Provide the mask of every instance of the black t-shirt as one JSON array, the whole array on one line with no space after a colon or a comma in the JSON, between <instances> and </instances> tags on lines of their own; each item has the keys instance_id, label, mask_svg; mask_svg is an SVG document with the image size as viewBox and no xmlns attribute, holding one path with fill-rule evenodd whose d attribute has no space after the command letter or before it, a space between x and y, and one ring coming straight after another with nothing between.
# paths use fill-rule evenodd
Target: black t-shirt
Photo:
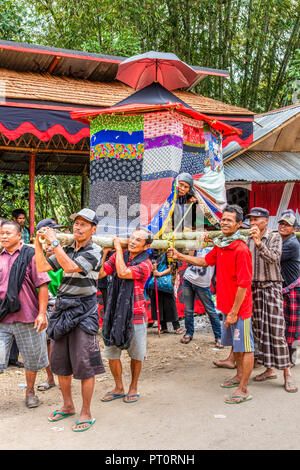
<instances>
[{"instance_id":1,"label":"black t-shirt","mask_svg":"<svg viewBox=\"0 0 300 470\"><path fill-rule=\"evenodd\" d=\"M284 280L283 287L287 287L288 286L299 278L300 274L300 244L297 239L295 234L293 234L283 241L282 249L281 262L281 274Z\"/></svg>"}]
</instances>

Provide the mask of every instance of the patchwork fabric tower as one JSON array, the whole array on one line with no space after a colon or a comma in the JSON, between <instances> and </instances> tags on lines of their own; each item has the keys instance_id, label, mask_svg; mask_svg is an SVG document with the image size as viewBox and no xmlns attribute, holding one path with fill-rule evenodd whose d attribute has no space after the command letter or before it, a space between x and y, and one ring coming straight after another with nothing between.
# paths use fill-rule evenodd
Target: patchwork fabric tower
<instances>
[{"instance_id":1,"label":"patchwork fabric tower","mask_svg":"<svg viewBox=\"0 0 300 470\"><path fill-rule=\"evenodd\" d=\"M220 206L225 202L224 179L222 156L222 137L240 132L239 130L194 110L156 82L114 106L109 108L76 112L72 113L73 119L80 119L90 123L91 134L90 169L90 207L102 218L99 227L99 233L108 233L126 237L137 225L147 226L157 237L163 232L173 211L176 198L176 178L179 173L186 172L193 175L195 191L199 202L197 212L212 224L218 222L221 214Z\"/></svg>"}]
</instances>

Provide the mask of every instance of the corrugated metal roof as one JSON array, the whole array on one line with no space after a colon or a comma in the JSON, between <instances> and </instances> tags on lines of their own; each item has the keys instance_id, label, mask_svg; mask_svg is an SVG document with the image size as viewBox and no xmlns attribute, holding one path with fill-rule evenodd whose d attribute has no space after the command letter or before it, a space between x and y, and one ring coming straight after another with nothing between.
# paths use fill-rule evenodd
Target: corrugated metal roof
<instances>
[{"instance_id":1,"label":"corrugated metal roof","mask_svg":"<svg viewBox=\"0 0 300 470\"><path fill-rule=\"evenodd\" d=\"M289 120L293 117L300 113L300 103L283 108L278 109L259 115L255 115L253 125L253 142L257 141L271 132ZM228 158L241 150L243 148L236 142L232 142L228 144L224 150L223 155L224 160Z\"/></svg>"},{"instance_id":2,"label":"corrugated metal roof","mask_svg":"<svg viewBox=\"0 0 300 470\"><path fill-rule=\"evenodd\" d=\"M290 153L292 152L261 152L249 150L233 159L228 162L224 162L225 181L246 181L265 182L288 181L300 181L300 152Z\"/></svg>"},{"instance_id":3,"label":"corrugated metal roof","mask_svg":"<svg viewBox=\"0 0 300 470\"><path fill-rule=\"evenodd\" d=\"M300 103L288 107L275 110L269 112L261 115L256 115L254 119L253 132L253 140L254 142L260 139L275 129L279 127L284 123L300 112Z\"/></svg>"}]
</instances>

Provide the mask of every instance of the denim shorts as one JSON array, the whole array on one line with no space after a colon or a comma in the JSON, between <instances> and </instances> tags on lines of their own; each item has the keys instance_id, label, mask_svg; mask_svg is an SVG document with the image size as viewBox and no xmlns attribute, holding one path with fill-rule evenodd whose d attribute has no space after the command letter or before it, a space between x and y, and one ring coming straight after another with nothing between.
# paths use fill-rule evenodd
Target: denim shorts
<instances>
[{"instance_id":1,"label":"denim shorts","mask_svg":"<svg viewBox=\"0 0 300 470\"><path fill-rule=\"evenodd\" d=\"M14 338L15 338L17 346L22 356L24 367L26 370L34 372L42 369L48 366L48 359L46 333L46 329L38 333L34 328L34 323L27 323L15 322L13 323L0 323L0 370L2 371L6 369L9 361L10 351Z\"/></svg>"},{"instance_id":2,"label":"denim shorts","mask_svg":"<svg viewBox=\"0 0 300 470\"><path fill-rule=\"evenodd\" d=\"M233 352L239 353L240 352L254 352L254 344L252 327L251 322L251 317L244 320L238 317L237 323L230 325L227 330L225 326L226 315L223 314L222 330L222 334L221 341L223 346L233 346Z\"/></svg>"},{"instance_id":3,"label":"denim shorts","mask_svg":"<svg viewBox=\"0 0 300 470\"><path fill-rule=\"evenodd\" d=\"M130 358L135 360L142 361L146 358L147 327L145 322L139 324L133 324L134 329L133 334L130 345L127 351ZM122 350L116 346L104 346L104 350L103 355L106 359L114 360L115 359L120 359Z\"/></svg>"}]
</instances>

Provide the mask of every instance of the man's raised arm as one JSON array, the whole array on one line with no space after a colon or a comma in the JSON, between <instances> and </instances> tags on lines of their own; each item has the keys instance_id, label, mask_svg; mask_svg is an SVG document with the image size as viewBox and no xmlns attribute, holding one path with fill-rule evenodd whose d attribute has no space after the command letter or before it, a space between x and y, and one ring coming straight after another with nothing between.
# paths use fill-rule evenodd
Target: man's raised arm
<instances>
[{"instance_id":1,"label":"man's raised arm","mask_svg":"<svg viewBox=\"0 0 300 470\"><path fill-rule=\"evenodd\" d=\"M167 254L168 258L172 258L172 259L181 261L186 262L190 264L203 267L207 267L208 263L206 262L204 257L198 257L187 255L185 255L179 252L174 248L169 248L167 252Z\"/></svg>"}]
</instances>

